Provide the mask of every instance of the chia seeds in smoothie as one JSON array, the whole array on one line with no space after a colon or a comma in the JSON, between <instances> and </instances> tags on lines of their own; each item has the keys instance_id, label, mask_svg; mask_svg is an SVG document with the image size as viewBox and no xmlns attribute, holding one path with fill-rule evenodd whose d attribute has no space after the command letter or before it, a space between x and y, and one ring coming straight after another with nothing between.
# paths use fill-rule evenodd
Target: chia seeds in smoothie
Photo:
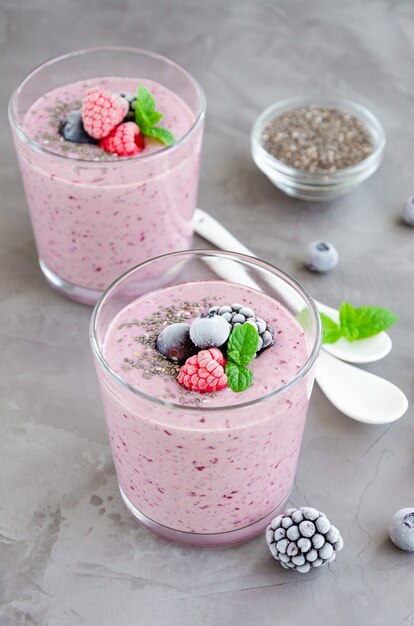
<instances>
[{"instance_id":1,"label":"chia seeds in smoothie","mask_svg":"<svg viewBox=\"0 0 414 626\"><path fill-rule=\"evenodd\" d=\"M304 376L296 385L287 386L301 371L308 359L310 350L304 331L294 317L280 304L264 294L238 284L222 282L200 281L164 288L137 299L118 313L109 326L103 341L103 357L122 384L107 376L98 365L98 371L111 445L121 492L128 503L148 519L169 528L189 533L224 533L245 528L262 520L286 502L292 488L307 411L311 387ZM227 304L237 302L252 309L273 327L275 342L254 359L250 367L254 373L253 384L241 393L235 393L229 387L215 393L199 394L185 389L177 383L178 365L168 361L156 351L155 342L158 334L167 324L192 321L211 306Z\"/></svg>"}]
</instances>

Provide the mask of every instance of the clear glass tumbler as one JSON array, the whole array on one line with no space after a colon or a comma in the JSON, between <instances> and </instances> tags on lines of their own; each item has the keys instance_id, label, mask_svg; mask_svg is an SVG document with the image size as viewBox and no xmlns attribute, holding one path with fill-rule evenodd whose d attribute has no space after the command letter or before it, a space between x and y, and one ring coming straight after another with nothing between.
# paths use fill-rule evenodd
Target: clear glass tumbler
<instances>
[{"instance_id":1,"label":"clear glass tumbler","mask_svg":"<svg viewBox=\"0 0 414 626\"><path fill-rule=\"evenodd\" d=\"M293 484L314 377L314 365L320 348L321 334L319 315L311 298L297 282L280 270L260 260L233 253L199 250L171 254L153 259L125 273L104 294L95 308L91 322L90 337L121 495L131 513L146 529L167 540L183 544L198 546L229 545L250 539L262 531L273 517L285 509ZM196 288L211 281L226 289L232 285L283 306L303 329L303 340L307 345L305 361L295 376L276 389L270 380L267 394L245 401L241 393L234 404L222 406L184 405L161 399L127 383L112 369L104 355L104 348L109 326L120 312L143 295L146 302L167 287L175 294L188 282ZM290 354L283 355L283 359L294 358L294 347L289 347Z\"/></svg>"},{"instance_id":2,"label":"clear glass tumbler","mask_svg":"<svg viewBox=\"0 0 414 626\"><path fill-rule=\"evenodd\" d=\"M197 197L205 105L203 91L191 75L172 60L152 52L130 48L111 48L80 50L48 61L31 72L11 96L9 115L42 271L50 284L65 296L86 304L94 304L108 285L129 268L155 256L190 247L193 233L192 219ZM192 113L193 125L186 134L172 145L151 153L105 161L87 160L57 153L27 135L25 128L25 117L31 106L41 97L53 90L85 80L98 79L104 77L147 79L159 83L181 98Z\"/></svg>"}]
</instances>

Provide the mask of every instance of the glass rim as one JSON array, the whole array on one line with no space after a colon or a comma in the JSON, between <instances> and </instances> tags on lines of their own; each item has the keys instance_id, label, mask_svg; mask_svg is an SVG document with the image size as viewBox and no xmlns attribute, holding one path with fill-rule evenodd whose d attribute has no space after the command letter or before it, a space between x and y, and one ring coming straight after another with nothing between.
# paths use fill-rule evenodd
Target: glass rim
<instances>
[{"instance_id":1,"label":"glass rim","mask_svg":"<svg viewBox=\"0 0 414 626\"><path fill-rule=\"evenodd\" d=\"M98 46L78 49L61 55L52 57L39 64L27 74L11 94L8 106L8 117L11 126L21 140L36 152L55 158L65 159L67 162L95 164L98 168L102 166L102 161L93 159L85 159L69 157L64 154L60 154L48 149L27 135L17 117L15 111L15 105L20 92L26 83L45 67L69 58L95 52L124 52L139 53L165 62L169 65L180 69L190 80L194 85L198 94L200 110L191 127L181 138L173 143L147 155L140 154L124 158L115 159L111 162L115 163L122 162L154 160L161 155L172 152L185 143L195 132L204 120L206 109L206 100L204 92L200 84L189 71L180 64L166 56L149 50L125 46Z\"/></svg>"},{"instance_id":2,"label":"glass rim","mask_svg":"<svg viewBox=\"0 0 414 626\"><path fill-rule=\"evenodd\" d=\"M134 395L165 408L183 411L192 411L213 413L219 411L224 411L241 409L255 405L282 394L297 384L308 372L315 362L320 350L322 335L322 330L320 316L314 300L301 284L284 271L258 258L243 254L212 249L196 249L194 250L186 250L160 255L133 267L120 276L106 289L93 309L89 329L89 338L93 353L102 369L119 385ZM231 260L246 261L272 273L283 280L298 293L302 296L311 311L316 323L316 336L308 357L305 363L296 375L286 383L280 387L267 394L249 401L230 405L208 406L190 406L166 401L147 394L129 384L110 367L99 346L96 334L97 325L101 309L116 287L134 273L162 259L182 256L184 254L196 256L224 257Z\"/></svg>"},{"instance_id":3,"label":"glass rim","mask_svg":"<svg viewBox=\"0 0 414 626\"><path fill-rule=\"evenodd\" d=\"M351 177L370 167L383 152L386 142L386 136L384 128L379 119L365 106L342 96L328 95L307 96L287 98L274 103L261 112L253 124L251 131L251 144L259 153L268 166L286 175L294 177L302 176L308 180L318 181L322 180L328 176L335 180ZM343 105L352 110L355 117L367 127L365 120L369 121L370 126L368 128L373 140L373 151L362 160L350 166L339 169L334 172L312 172L289 165L270 154L263 146L260 140L260 134L264 122L272 113L281 114L288 110L311 104L322 105ZM376 136L372 136L372 128L375 128Z\"/></svg>"}]
</instances>

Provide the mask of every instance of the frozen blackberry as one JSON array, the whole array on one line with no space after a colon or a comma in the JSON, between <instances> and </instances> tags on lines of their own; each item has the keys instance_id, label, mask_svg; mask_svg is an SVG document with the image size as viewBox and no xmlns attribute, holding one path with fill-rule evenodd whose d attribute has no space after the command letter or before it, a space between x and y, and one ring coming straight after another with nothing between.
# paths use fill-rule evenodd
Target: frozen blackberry
<instances>
[{"instance_id":1,"label":"frozen blackberry","mask_svg":"<svg viewBox=\"0 0 414 626\"><path fill-rule=\"evenodd\" d=\"M274 331L272 327L268 325L266 321L255 315L254 310L239 303L234 303L231 305L225 305L221 306L215 305L209 308L209 314L221 316L230 324L232 330L237 326L249 323L258 331L259 335L257 351L256 356L264 350L274 344Z\"/></svg>"},{"instance_id":2,"label":"frozen blackberry","mask_svg":"<svg viewBox=\"0 0 414 626\"><path fill-rule=\"evenodd\" d=\"M266 530L266 540L273 557L280 562L285 569L290 568L302 573L306 573L312 569L333 561L343 546L343 540L337 528L331 524L325 515L312 507L302 507L298 509L288 509L284 515L280 515L274 518Z\"/></svg>"},{"instance_id":3,"label":"frozen blackberry","mask_svg":"<svg viewBox=\"0 0 414 626\"><path fill-rule=\"evenodd\" d=\"M130 121L135 121L135 114L136 102L137 98L135 93L129 92L120 92L117 94L127 101L128 107L126 115L123 121L125 122Z\"/></svg>"}]
</instances>

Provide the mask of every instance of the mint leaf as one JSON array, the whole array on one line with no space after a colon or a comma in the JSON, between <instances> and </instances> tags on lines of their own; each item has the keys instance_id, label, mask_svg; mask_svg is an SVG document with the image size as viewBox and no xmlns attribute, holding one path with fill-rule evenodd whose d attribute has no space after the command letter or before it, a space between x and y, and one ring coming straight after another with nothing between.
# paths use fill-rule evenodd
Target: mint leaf
<instances>
[{"instance_id":1,"label":"mint leaf","mask_svg":"<svg viewBox=\"0 0 414 626\"><path fill-rule=\"evenodd\" d=\"M377 334L393 325L399 318L392 312L386 308L365 306L355 309L354 316L354 323L358 330L358 339L370 337Z\"/></svg>"},{"instance_id":2,"label":"mint leaf","mask_svg":"<svg viewBox=\"0 0 414 626\"><path fill-rule=\"evenodd\" d=\"M253 378L253 374L250 370L231 361L228 361L226 365L225 371L227 378L227 384L231 390L238 393L243 391L247 389L252 383Z\"/></svg>"},{"instance_id":3,"label":"mint leaf","mask_svg":"<svg viewBox=\"0 0 414 626\"><path fill-rule=\"evenodd\" d=\"M340 326L342 335L350 342L357 340L359 336L359 332L356 323L355 314L356 310L349 302L345 302L341 304L339 311L340 317Z\"/></svg>"},{"instance_id":4,"label":"mint leaf","mask_svg":"<svg viewBox=\"0 0 414 626\"><path fill-rule=\"evenodd\" d=\"M175 141L173 134L169 130L159 127L152 127L143 132L144 134L160 141L166 145L172 145Z\"/></svg>"},{"instance_id":5,"label":"mint leaf","mask_svg":"<svg viewBox=\"0 0 414 626\"><path fill-rule=\"evenodd\" d=\"M333 320L324 313L320 312L320 316L322 324L322 329L323 333L322 338L322 344L335 343L342 335L341 329L339 325Z\"/></svg>"},{"instance_id":6,"label":"mint leaf","mask_svg":"<svg viewBox=\"0 0 414 626\"><path fill-rule=\"evenodd\" d=\"M228 341L228 345L227 349L229 358L238 363L245 365L250 362L251 362L257 350L259 335L257 330L249 323L246 323L240 326L236 326L231 333Z\"/></svg>"},{"instance_id":7,"label":"mint leaf","mask_svg":"<svg viewBox=\"0 0 414 626\"><path fill-rule=\"evenodd\" d=\"M156 111L156 104L153 96L150 91L141 85L138 87L135 111L135 121L143 135L151 137L167 145L171 145L176 141L173 135L169 130L155 126L163 117L163 113Z\"/></svg>"},{"instance_id":8,"label":"mint leaf","mask_svg":"<svg viewBox=\"0 0 414 626\"><path fill-rule=\"evenodd\" d=\"M392 326L399 318L389 309L373 306L367 306L356 308L347 302L343 302L339 310L340 318L340 325L336 324L331 318L320 312L320 316L322 321L323 335L322 343L335 343L342 336L350 342L366 338L371 337Z\"/></svg>"},{"instance_id":9,"label":"mint leaf","mask_svg":"<svg viewBox=\"0 0 414 626\"><path fill-rule=\"evenodd\" d=\"M252 361L257 350L259 335L258 331L250 324L245 324L235 327L232 331L229 338L227 346L227 362L225 371L227 376L227 385L235 392L240 392L246 390L252 383L253 373L245 366Z\"/></svg>"},{"instance_id":10,"label":"mint leaf","mask_svg":"<svg viewBox=\"0 0 414 626\"><path fill-rule=\"evenodd\" d=\"M151 92L141 85L138 87L135 111L135 120L140 129L143 134L146 134L146 130L152 126L151 119L151 114L155 112L155 102Z\"/></svg>"},{"instance_id":11,"label":"mint leaf","mask_svg":"<svg viewBox=\"0 0 414 626\"><path fill-rule=\"evenodd\" d=\"M148 118L152 126L156 124L163 118L163 114L159 112L155 112L148 114Z\"/></svg>"}]
</instances>

